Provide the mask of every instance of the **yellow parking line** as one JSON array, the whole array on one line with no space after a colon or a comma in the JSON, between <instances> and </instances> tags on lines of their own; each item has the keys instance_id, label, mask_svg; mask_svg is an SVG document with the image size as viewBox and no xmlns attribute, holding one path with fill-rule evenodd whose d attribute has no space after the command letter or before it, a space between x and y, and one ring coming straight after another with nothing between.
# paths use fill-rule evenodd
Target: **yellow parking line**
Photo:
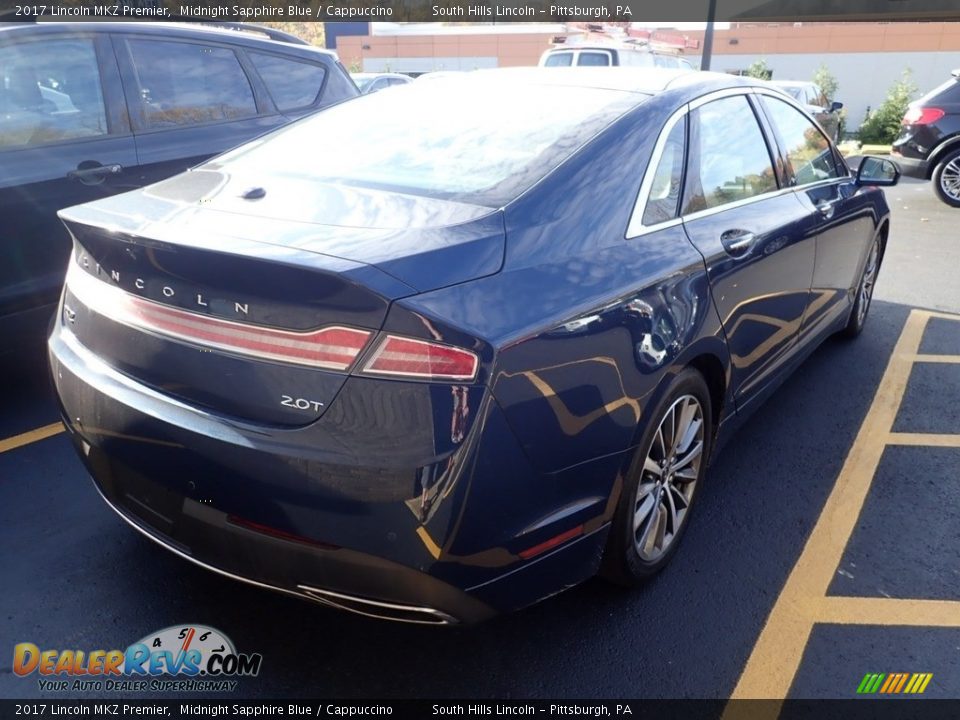
<instances>
[{"instance_id":1,"label":"yellow parking line","mask_svg":"<svg viewBox=\"0 0 960 720\"><path fill-rule=\"evenodd\" d=\"M823 509L765 624L730 699L765 698L781 700L786 697L798 669L813 626L819 619L818 611L855 527L898 411L930 312L914 310L907 319L870 407ZM776 718L780 711L780 703L765 703L760 715ZM743 711L743 705L730 703L724 714L725 718L739 717ZM757 717L761 707L751 707L752 716Z\"/></svg>"},{"instance_id":2,"label":"yellow parking line","mask_svg":"<svg viewBox=\"0 0 960 720\"><path fill-rule=\"evenodd\" d=\"M922 446L937 447L960 447L960 434L939 434L917 433L890 433L887 440L887 444L898 445Z\"/></svg>"},{"instance_id":3,"label":"yellow parking line","mask_svg":"<svg viewBox=\"0 0 960 720\"><path fill-rule=\"evenodd\" d=\"M8 438L0 440L0 453L6 452L50 437L58 434L64 431L64 425L59 422L39 428Z\"/></svg>"},{"instance_id":4,"label":"yellow parking line","mask_svg":"<svg viewBox=\"0 0 960 720\"><path fill-rule=\"evenodd\" d=\"M847 597L827 596L819 599L811 608L816 622L834 624L857 625L919 626L938 627L960 627L960 601L926 600L865 597Z\"/></svg>"},{"instance_id":5,"label":"yellow parking line","mask_svg":"<svg viewBox=\"0 0 960 720\"><path fill-rule=\"evenodd\" d=\"M916 362L923 363L937 363L960 364L960 355L926 354L918 354L912 359Z\"/></svg>"}]
</instances>

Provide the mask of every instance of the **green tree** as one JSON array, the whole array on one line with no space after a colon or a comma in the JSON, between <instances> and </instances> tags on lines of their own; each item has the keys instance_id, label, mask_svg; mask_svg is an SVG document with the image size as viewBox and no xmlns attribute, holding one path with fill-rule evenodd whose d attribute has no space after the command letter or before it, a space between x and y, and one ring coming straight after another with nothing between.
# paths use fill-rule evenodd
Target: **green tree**
<instances>
[{"instance_id":1,"label":"green tree","mask_svg":"<svg viewBox=\"0 0 960 720\"><path fill-rule=\"evenodd\" d=\"M826 64L822 63L813 74L812 81L820 87L826 97L828 104L836 100L836 94L839 87L839 83L836 78L830 71Z\"/></svg>"},{"instance_id":2,"label":"green tree","mask_svg":"<svg viewBox=\"0 0 960 720\"><path fill-rule=\"evenodd\" d=\"M765 80L770 80L772 76L772 70L770 70L765 59L766 58L760 58L751 64L746 71L745 76Z\"/></svg>"},{"instance_id":3,"label":"green tree","mask_svg":"<svg viewBox=\"0 0 960 720\"><path fill-rule=\"evenodd\" d=\"M862 143L873 144L890 144L898 136L902 118L906 111L911 99L916 93L918 89L912 80L912 71L908 68L903 71L902 77L891 86L883 103L874 111L868 114L859 130L859 139Z\"/></svg>"}]
</instances>

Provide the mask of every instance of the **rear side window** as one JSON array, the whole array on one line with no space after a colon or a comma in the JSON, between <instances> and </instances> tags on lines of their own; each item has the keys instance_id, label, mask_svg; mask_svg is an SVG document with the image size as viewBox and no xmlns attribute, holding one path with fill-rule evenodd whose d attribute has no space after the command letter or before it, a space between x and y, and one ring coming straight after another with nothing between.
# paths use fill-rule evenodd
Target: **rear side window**
<instances>
[{"instance_id":1,"label":"rear side window","mask_svg":"<svg viewBox=\"0 0 960 720\"><path fill-rule=\"evenodd\" d=\"M128 42L139 84L139 98L144 120L148 128L155 129L237 119L257 115L257 109L251 85L233 50L203 44L135 39Z\"/></svg>"},{"instance_id":2,"label":"rear side window","mask_svg":"<svg viewBox=\"0 0 960 720\"><path fill-rule=\"evenodd\" d=\"M567 67L572 65L572 52L560 52L558 53L553 53L548 56L544 64L547 67Z\"/></svg>"},{"instance_id":3,"label":"rear side window","mask_svg":"<svg viewBox=\"0 0 960 720\"><path fill-rule=\"evenodd\" d=\"M611 58L609 54L604 52L580 52L577 62L578 66L611 66Z\"/></svg>"},{"instance_id":4,"label":"rear side window","mask_svg":"<svg viewBox=\"0 0 960 720\"><path fill-rule=\"evenodd\" d=\"M249 53L254 65L264 82L279 111L291 110L313 105L317 100L327 72L324 67L310 63L259 53Z\"/></svg>"},{"instance_id":5,"label":"rear side window","mask_svg":"<svg viewBox=\"0 0 960 720\"><path fill-rule=\"evenodd\" d=\"M695 109L691 114L690 162L686 182L683 213L687 214L735 202L776 190L777 185L769 152L756 118L746 98L741 95L713 101Z\"/></svg>"},{"instance_id":6,"label":"rear side window","mask_svg":"<svg viewBox=\"0 0 960 720\"><path fill-rule=\"evenodd\" d=\"M643 225L647 227L676 218L680 196L684 164L684 148L686 136L686 117L683 117L672 129L664 146L662 155L654 174L642 219Z\"/></svg>"},{"instance_id":7,"label":"rear side window","mask_svg":"<svg viewBox=\"0 0 960 720\"><path fill-rule=\"evenodd\" d=\"M86 39L53 39L38 43L0 45L0 149L31 146L82 138L106 135L108 131L97 58L93 42Z\"/></svg>"},{"instance_id":8,"label":"rear side window","mask_svg":"<svg viewBox=\"0 0 960 720\"><path fill-rule=\"evenodd\" d=\"M839 173L829 141L815 125L796 109L783 101L764 95L761 100L775 127L791 170L790 185L802 185L838 177Z\"/></svg>"}]
</instances>

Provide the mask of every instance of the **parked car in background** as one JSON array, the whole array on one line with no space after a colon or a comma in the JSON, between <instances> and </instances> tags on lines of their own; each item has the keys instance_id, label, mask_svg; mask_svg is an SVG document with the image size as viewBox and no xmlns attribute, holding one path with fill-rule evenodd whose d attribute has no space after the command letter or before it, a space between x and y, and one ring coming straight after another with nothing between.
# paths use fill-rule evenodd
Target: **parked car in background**
<instances>
[{"instance_id":1,"label":"parked car in background","mask_svg":"<svg viewBox=\"0 0 960 720\"><path fill-rule=\"evenodd\" d=\"M353 73L352 77L357 86L362 94L368 94L394 86L406 84L412 81L411 77L406 75L395 73Z\"/></svg>"},{"instance_id":2,"label":"parked car in background","mask_svg":"<svg viewBox=\"0 0 960 720\"><path fill-rule=\"evenodd\" d=\"M461 77L464 73L470 71L452 70L436 70L423 73L414 78L417 82L430 81L440 79Z\"/></svg>"},{"instance_id":3,"label":"parked car in background","mask_svg":"<svg viewBox=\"0 0 960 720\"><path fill-rule=\"evenodd\" d=\"M763 83L719 74L625 68L532 69L474 71L348 101L154 186L61 211L75 242L60 314L49 341L51 370L69 434L104 499L131 526L183 558L237 579L365 615L419 623L471 622L536 602L597 573L629 586L643 582L669 563L687 526L713 452L819 343L837 331L853 338L864 329L889 230L889 208L878 185L893 185L899 176L892 161L866 157L855 175L802 106Z\"/></svg>"},{"instance_id":4,"label":"parked car in background","mask_svg":"<svg viewBox=\"0 0 960 720\"><path fill-rule=\"evenodd\" d=\"M657 50L649 45L629 42L614 43L596 43L563 45L549 49L543 53L538 64L542 67L601 66L620 66L694 70L692 64L675 51Z\"/></svg>"},{"instance_id":5,"label":"parked car in background","mask_svg":"<svg viewBox=\"0 0 960 720\"><path fill-rule=\"evenodd\" d=\"M358 92L333 53L304 44L290 35L249 25L242 31L215 26L174 23L45 23L0 23L0 338L0 354L45 333L61 288L71 242L56 213L61 208L154 183L314 110L356 96Z\"/></svg>"},{"instance_id":6,"label":"parked car in background","mask_svg":"<svg viewBox=\"0 0 960 720\"><path fill-rule=\"evenodd\" d=\"M839 141L839 112L843 107L843 103L835 101L829 102L820 86L812 82L803 81L773 80L772 84L779 88L804 106L807 112L813 116L834 142Z\"/></svg>"},{"instance_id":7,"label":"parked car in background","mask_svg":"<svg viewBox=\"0 0 960 720\"><path fill-rule=\"evenodd\" d=\"M956 69L948 80L911 104L902 121L901 132L892 145L891 154L906 175L923 179L932 179L935 192L943 202L954 207L960 207L960 69Z\"/></svg>"}]
</instances>

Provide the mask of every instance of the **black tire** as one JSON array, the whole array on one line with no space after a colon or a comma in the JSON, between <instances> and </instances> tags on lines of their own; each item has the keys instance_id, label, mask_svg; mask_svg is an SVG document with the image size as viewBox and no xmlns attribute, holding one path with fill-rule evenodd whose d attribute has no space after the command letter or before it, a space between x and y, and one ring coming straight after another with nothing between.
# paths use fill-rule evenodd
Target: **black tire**
<instances>
[{"instance_id":1,"label":"black tire","mask_svg":"<svg viewBox=\"0 0 960 720\"><path fill-rule=\"evenodd\" d=\"M851 339L858 337L864 329L872 301L873 290L882 262L882 251L881 236L874 238L857 285L856 296L847 324L841 332L844 337Z\"/></svg>"},{"instance_id":2,"label":"black tire","mask_svg":"<svg viewBox=\"0 0 960 720\"><path fill-rule=\"evenodd\" d=\"M600 574L612 582L631 587L640 585L665 567L676 552L690 519L690 514L704 476L713 440L712 408L709 389L702 375L692 368L687 368L673 378L656 407L646 416L650 419L626 478L614 516ZM660 448L672 444L672 438L665 444L661 442L658 430L668 422L669 413L690 405L686 398L694 398L699 405L702 435L694 439L702 444L694 472L692 459L687 466L695 477L693 481L674 478L675 487L661 486L659 495L649 489L651 484L668 483L662 472L658 475L647 469L647 458L657 455ZM664 506L664 538L671 519L669 502L674 508L674 528L668 545L661 549L658 557L644 557L639 537L650 539L636 524L635 516L650 497L654 504L651 513L658 513ZM689 488L689 499L678 523L675 519L680 498ZM660 526L658 522L650 531L658 533ZM677 465L682 466L684 457L677 457ZM691 452L697 443L692 441L689 446ZM656 522L652 514L647 522Z\"/></svg>"},{"instance_id":3,"label":"black tire","mask_svg":"<svg viewBox=\"0 0 960 720\"><path fill-rule=\"evenodd\" d=\"M960 207L960 148L945 156L937 165L932 175L933 187L939 199L952 207Z\"/></svg>"}]
</instances>

